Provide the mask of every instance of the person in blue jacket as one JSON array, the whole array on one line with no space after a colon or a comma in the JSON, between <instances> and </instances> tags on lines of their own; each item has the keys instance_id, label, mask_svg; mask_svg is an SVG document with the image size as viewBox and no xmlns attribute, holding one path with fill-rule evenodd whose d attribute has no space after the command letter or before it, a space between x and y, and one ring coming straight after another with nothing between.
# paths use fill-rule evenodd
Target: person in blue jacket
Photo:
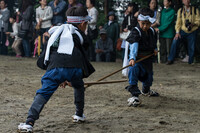
<instances>
[{"instance_id":1,"label":"person in blue jacket","mask_svg":"<svg viewBox=\"0 0 200 133\"><path fill-rule=\"evenodd\" d=\"M52 8L53 12L52 24L55 25L60 25L64 23L65 19L65 13L67 4L66 3L64 0L52 0L48 5Z\"/></svg>"}]
</instances>

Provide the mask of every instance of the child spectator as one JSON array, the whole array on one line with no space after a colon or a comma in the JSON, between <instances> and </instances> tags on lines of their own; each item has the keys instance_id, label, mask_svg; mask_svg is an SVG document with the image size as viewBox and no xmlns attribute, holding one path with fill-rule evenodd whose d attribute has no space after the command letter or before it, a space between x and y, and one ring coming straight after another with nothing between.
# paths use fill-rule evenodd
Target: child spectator
<instances>
[{"instance_id":1,"label":"child spectator","mask_svg":"<svg viewBox=\"0 0 200 133\"><path fill-rule=\"evenodd\" d=\"M86 39L84 32L87 26L87 22L91 19L88 15L88 13L86 9L82 7L73 7L67 10L67 20L68 24L64 24L60 26L54 26L48 31L51 36L49 38L43 63L47 66L47 70L45 74L42 78L42 88L36 91L36 95L32 104L29 110L27 119L25 123L21 123L18 127L19 131L24 132L33 132L33 126L36 120L39 119L39 115L45 105L56 90L60 85L65 86L69 81L74 89L74 97L76 108L75 115L72 116L74 122L81 122L85 121L85 116L83 115L84 103L84 89L85 91L83 79L87 77L94 72L94 69L87 59L84 49L88 47L88 43L85 41Z\"/></svg>"},{"instance_id":2,"label":"child spectator","mask_svg":"<svg viewBox=\"0 0 200 133\"><path fill-rule=\"evenodd\" d=\"M127 41L129 42L130 51L129 58L129 64L132 65L129 69L129 75L128 73L129 80L129 84L131 84L125 88L132 94L132 97L128 99L128 105L131 106L137 106L141 104L141 103L138 97L141 93L145 95L154 96L158 96L158 93L151 90L149 86L152 86L153 78L153 59L149 58L135 64L136 60L137 60L142 58L153 53L157 54L156 46L157 38L156 32L155 32L153 28L151 28L151 24L155 22L155 19L153 18L154 12L148 8L143 8L139 11L138 22L138 26L133 29L130 34L126 40ZM142 90L141 92L138 88L138 80L140 80L143 84Z\"/></svg>"},{"instance_id":3,"label":"child spectator","mask_svg":"<svg viewBox=\"0 0 200 133\"><path fill-rule=\"evenodd\" d=\"M100 31L100 39L96 42L96 46L95 50L96 54L96 61L98 62L102 61L109 62L111 61L111 54L113 51L113 43L111 39L107 37L107 35L106 30L102 28Z\"/></svg>"},{"instance_id":4,"label":"child spectator","mask_svg":"<svg viewBox=\"0 0 200 133\"><path fill-rule=\"evenodd\" d=\"M13 32L6 32L6 34L12 36L10 37L15 38L13 44L12 43L12 48L16 54L16 57L22 57L21 47L22 41L22 39L18 37L18 31L20 27L20 24L16 22L16 15L13 15L13 16L9 18L10 23L12 24L12 28Z\"/></svg>"}]
</instances>

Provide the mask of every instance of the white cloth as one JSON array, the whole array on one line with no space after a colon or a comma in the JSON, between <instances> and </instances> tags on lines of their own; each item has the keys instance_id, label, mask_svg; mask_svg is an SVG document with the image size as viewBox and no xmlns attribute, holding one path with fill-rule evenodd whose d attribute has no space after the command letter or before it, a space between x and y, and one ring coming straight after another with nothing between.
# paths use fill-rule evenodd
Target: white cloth
<instances>
[{"instance_id":1,"label":"white cloth","mask_svg":"<svg viewBox=\"0 0 200 133\"><path fill-rule=\"evenodd\" d=\"M114 21L110 21L109 19L108 24L109 25Z\"/></svg>"},{"instance_id":2,"label":"white cloth","mask_svg":"<svg viewBox=\"0 0 200 133\"><path fill-rule=\"evenodd\" d=\"M126 40L123 40L121 45L122 46L120 47L125 49Z\"/></svg>"},{"instance_id":3,"label":"white cloth","mask_svg":"<svg viewBox=\"0 0 200 133\"><path fill-rule=\"evenodd\" d=\"M145 16L141 14L139 15L138 16L138 20L144 21L148 21L147 20L152 23L153 23L157 20L156 19L151 17L147 15L148 16Z\"/></svg>"},{"instance_id":4,"label":"white cloth","mask_svg":"<svg viewBox=\"0 0 200 133\"><path fill-rule=\"evenodd\" d=\"M126 40L125 45L125 51L123 63L123 67L124 67L128 65L129 65L128 53L129 45L129 44ZM122 71L122 75L124 76L128 76L129 68L124 69Z\"/></svg>"},{"instance_id":5,"label":"white cloth","mask_svg":"<svg viewBox=\"0 0 200 133\"><path fill-rule=\"evenodd\" d=\"M57 52L63 54L67 54L71 55L74 47L74 44L72 36L73 33L76 33L76 30L77 28L70 24L62 24L61 26L57 26L53 27L48 31L51 36L48 41L47 47L45 55L44 63L45 65L48 60L49 60L50 48L55 41L59 36L61 34L58 48Z\"/></svg>"}]
</instances>

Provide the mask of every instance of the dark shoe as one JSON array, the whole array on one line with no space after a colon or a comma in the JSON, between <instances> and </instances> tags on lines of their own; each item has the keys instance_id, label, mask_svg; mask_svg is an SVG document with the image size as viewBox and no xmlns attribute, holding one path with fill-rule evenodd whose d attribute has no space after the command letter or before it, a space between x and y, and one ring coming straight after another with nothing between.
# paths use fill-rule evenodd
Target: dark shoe
<instances>
[{"instance_id":1,"label":"dark shoe","mask_svg":"<svg viewBox=\"0 0 200 133\"><path fill-rule=\"evenodd\" d=\"M170 65L173 64L173 61L167 61L166 65Z\"/></svg>"},{"instance_id":2,"label":"dark shoe","mask_svg":"<svg viewBox=\"0 0 200 133\"><path fill-rule=\"evenodd\" d=\"M160 94L152 90L148 90L150 91L147 93L143 93L141 90L142 95L147 96L149 96L158 97L159 95Z\"/></svg>"}]
</instances>

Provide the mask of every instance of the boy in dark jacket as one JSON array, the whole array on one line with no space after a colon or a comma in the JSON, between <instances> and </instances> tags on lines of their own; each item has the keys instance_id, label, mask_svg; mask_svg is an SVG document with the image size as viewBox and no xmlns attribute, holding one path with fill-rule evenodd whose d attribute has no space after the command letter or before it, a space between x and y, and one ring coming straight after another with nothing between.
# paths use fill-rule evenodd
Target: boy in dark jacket
<instances>
[{"instance_id":1,"label":"boy in dark jacket","mask_svg":"<svg viewBox=\"0 0 200 133\"><path fill-rule=\"evenodd\" d=\"M70 82L71 85L74 89L74 96L76 108L76 113L72 117L74 122L81 122L85 121L85 117L83 113L84 105L84 89L85 91L84 85L83 78L88 76L95 71L92 66L88 61L84 53L84 48L88 48L88 43L84 40L87 40L84 32L87 26L87 22L91 19L88 15L87 10L82 7L73 7L67 10L67 20L68 24L64 24L60 26L54 26L48 31L51 36L50 37L47 44L45 56L44 60L44 64L47 65L47 71L42 78L42 88L36 91L36 95L32 104L29 110L27 119L25 123L20 123L17 129L21 132L32 132L34 123L38 118L39 120L39 115L45 105L56 90L59 86L61 84L65 86L66 82Z\"/></svg>"},{"instance_id":2,"label":"boy in dark jacket","mask_svg":"<svg viewBox=\"0 0 200 133\"><path fill-rule=\"evenodd\" d=\"M129 59L129 64L132 65L130 68L128 76L129 78L129 84L131 84L125 88L131 93L132 97L128 99L128 105L131 106L137 106L141 104L141 102L138 97L141 93L145 95L156 96L158 96L158 93L151 90L150 89L151 84L152 86L153 78L153 58L149 58L135 64L136 60L137 60L142 58L153 53L157 54L156 45L157 39L156 34L153 28L151 28L151 24L156 21L153 17L154 13L148 8L144 8L139 11L138 22L138 26L134 28L133 29L128 37L126 41L130 42L129 43L130 50ZM141 92L138 88L138 80L140 80L143 84L142 90Z\"/></svg>"}]
</instances>

